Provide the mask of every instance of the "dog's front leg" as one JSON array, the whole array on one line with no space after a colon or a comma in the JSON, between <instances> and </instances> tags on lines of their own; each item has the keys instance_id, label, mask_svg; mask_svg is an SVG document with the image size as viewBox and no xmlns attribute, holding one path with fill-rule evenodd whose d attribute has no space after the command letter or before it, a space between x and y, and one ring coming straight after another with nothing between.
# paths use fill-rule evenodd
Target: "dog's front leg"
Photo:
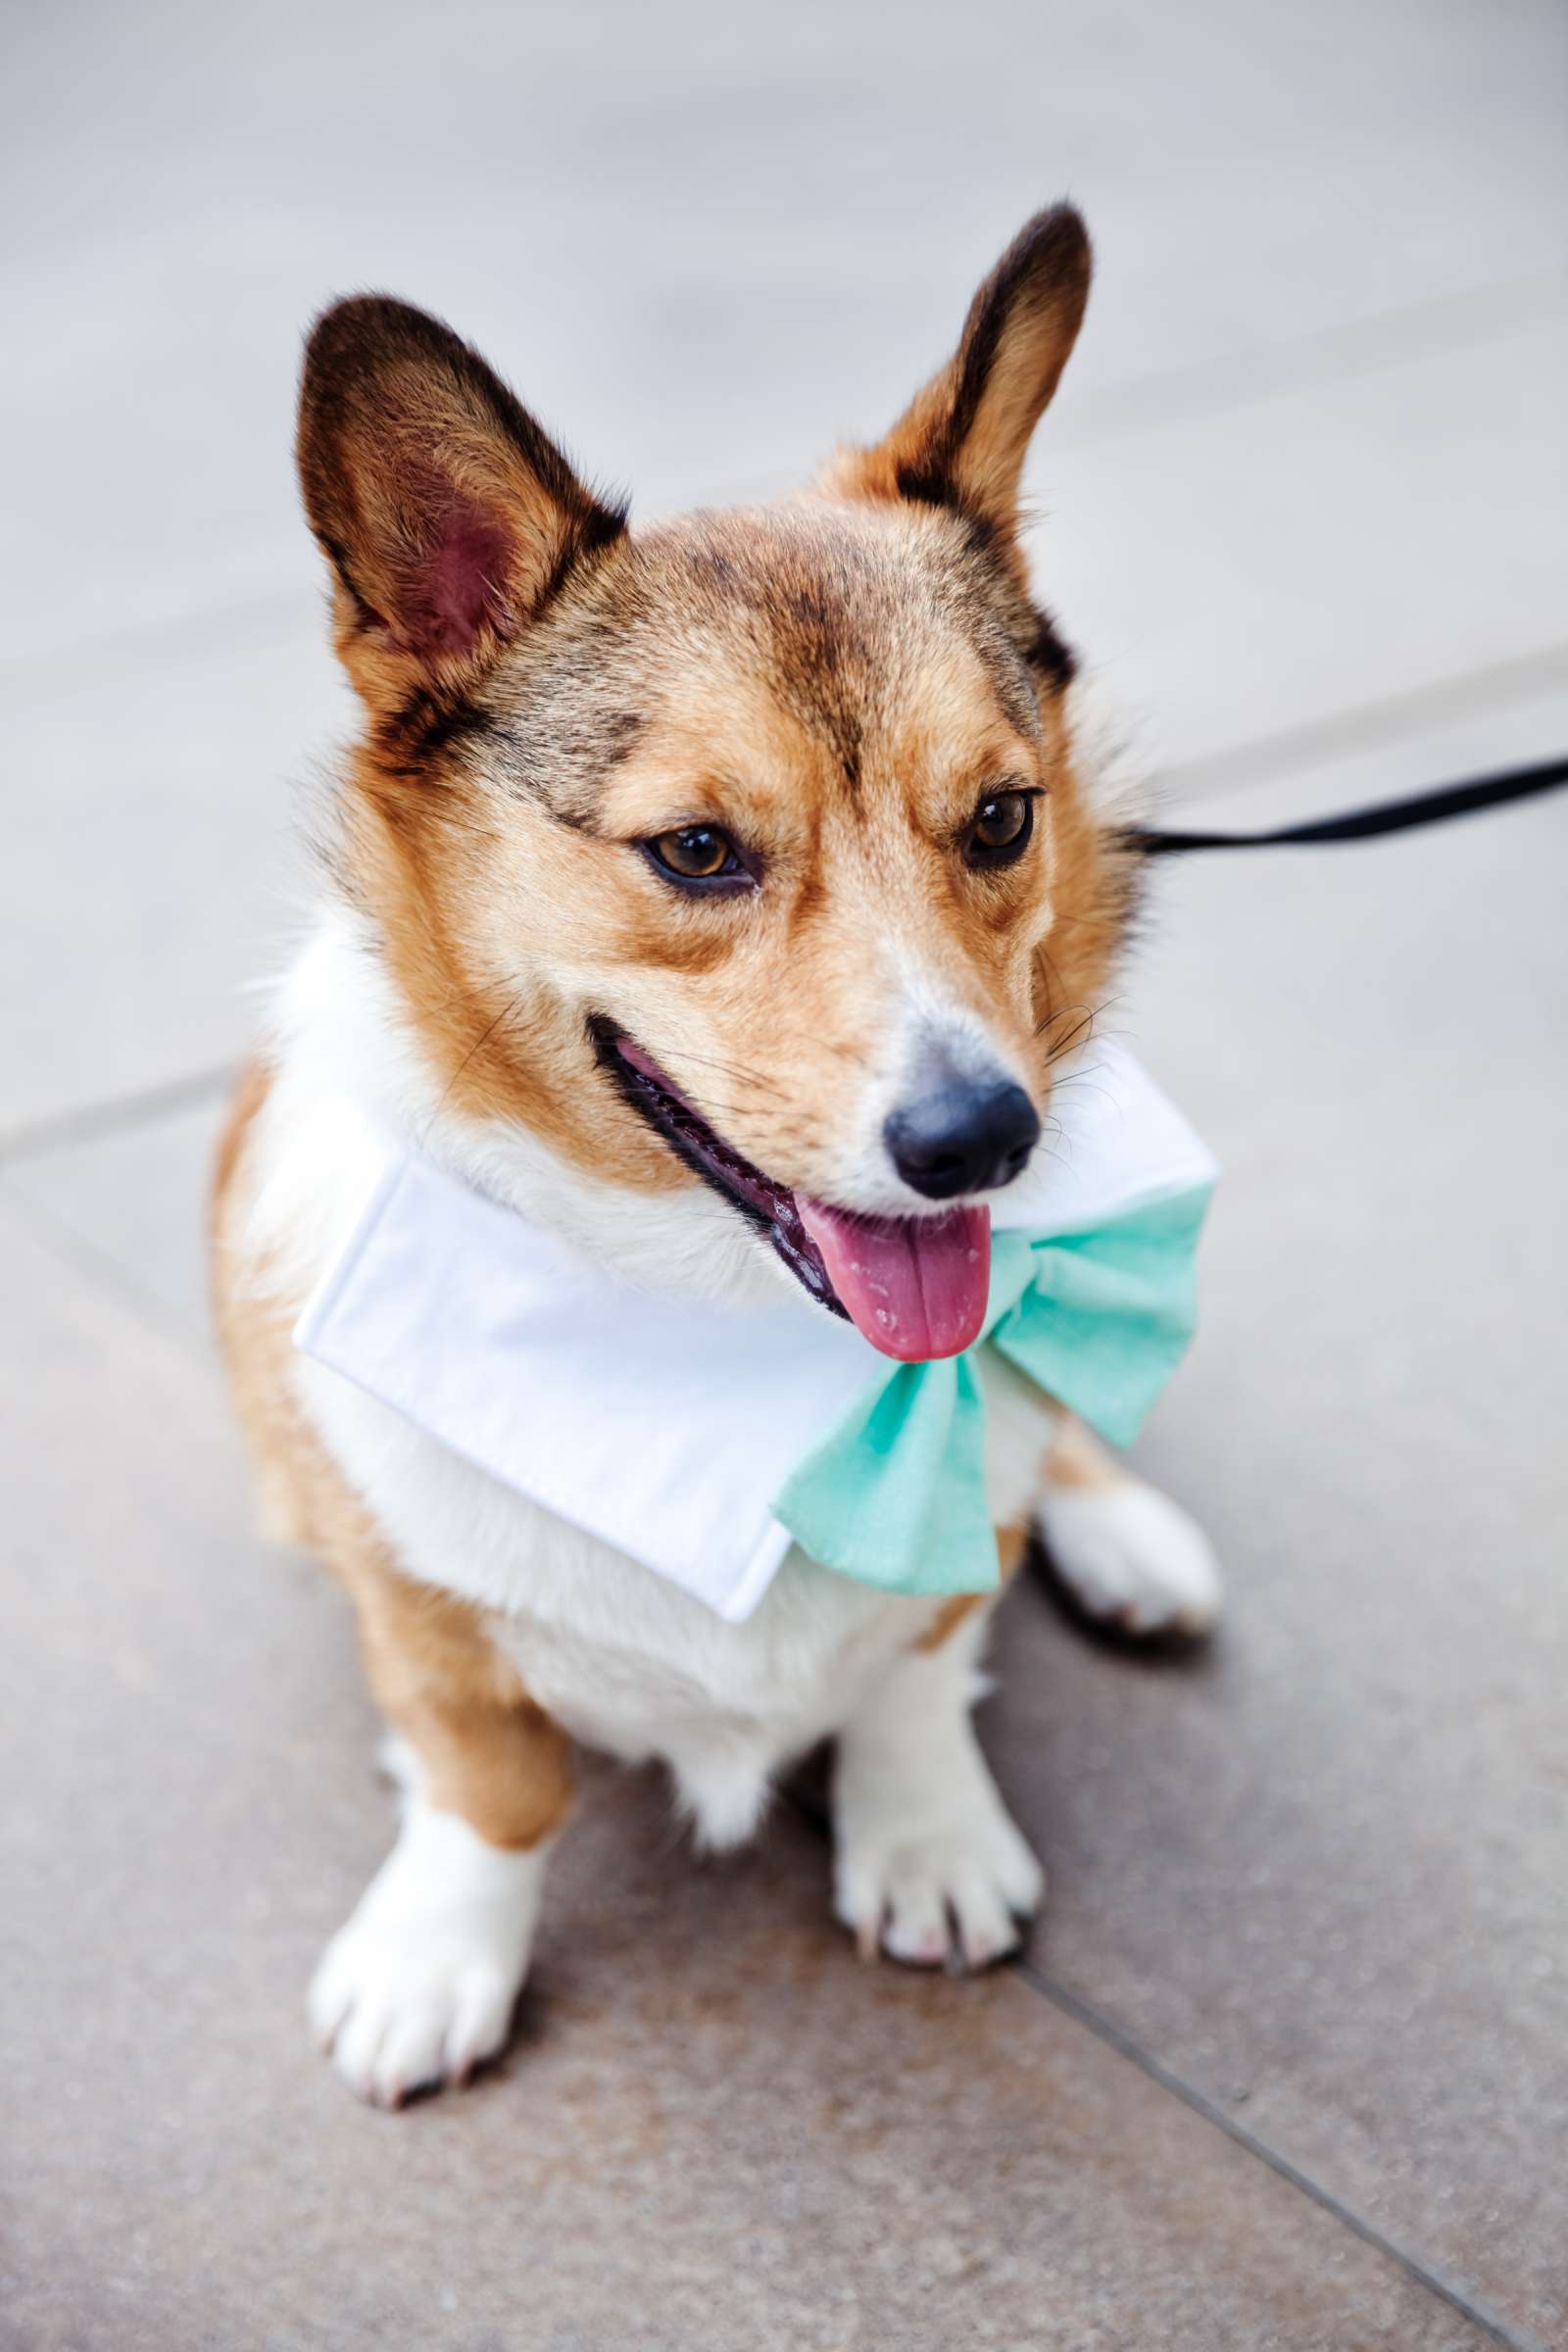
<instances>
[{"instance_id":1,"label":"dog's front leg","mask_svg":"<svg viewBox=\"0 0 1568 2352\"><path fill-rule=\"evenodd\" d=\"M977 1668L988 1610L959 1604L938 1613L927 1639L899 1659L840 1734L834 1778L835 1909L868 1958L880 1950L912 1965L934 1966L955 1958L969 1968L984 1967L1019 1941L1018 1921L1037 1909L1045 1886L1040 1867L1005 1811L974 1736L969 1710L983 1687Z\"/></svg>"},{"instance_id":2,"label":"dog's front leg","mask_svg":"<svg viewBox=\"0 0 1568 2352\"><path fill-rule=\"evenodd\" d=\"M350 1577L371 1687L394 1732L390 1757L405 1790L398 1841L346 1924L327 1946L310 1989L311 2022L346 2081L363 2098L393 2107L416 2087L461 2082L504 2044L531 1954L546 1857L570 1803L570 1749L559 1727L531 1703L473 1609L380 1567L358 1567Z\"/></svg>"},{"instance_id":3,"label":"dog's front leg","mask_svg":"<svg viewBox=\"0 0 1568 2352\"><path fill-rule=\"evenodd\" d=\"M1085 1613L1134 1636L1173 1633L1191 1637L1206 1632L1220 1613L1220 1574L1207 1537L1177 1503L1127 1470L1073 1415L1061 1412L1047 1454L1035 1520L1052 1565Z\"/></svg>"}]
</instances>

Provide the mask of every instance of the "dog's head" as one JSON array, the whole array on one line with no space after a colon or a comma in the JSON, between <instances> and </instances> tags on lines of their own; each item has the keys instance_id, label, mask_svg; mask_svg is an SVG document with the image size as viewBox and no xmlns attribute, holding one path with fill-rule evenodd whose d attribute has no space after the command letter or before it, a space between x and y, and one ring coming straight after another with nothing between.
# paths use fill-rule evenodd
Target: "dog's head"
<instances>
[{"instance_id":1,"label":"dog's head","mask_svg":"<svg viewBox=\"0 0 1568 2352\"><path fill-rule=\"evenodd\" d=\"M567 1163L643 1197L685 1191L895 1356L950 1354L974 1339L986 1301L988 1197L1021 1171L1039 1138L1053 1060L1085 1030L1127 916L1129 860L1082 799L1062 706L1072 662L1031 594L1018 543L1020 474L1029 439L1072 348L1087 297L1091 255L1080 218L1060 207L1028 225L976 295L956 354L878 446L841 454L809 494L757 511L703 513L637 532L593 493L474 352L430 318L385 298L353 299L326 313L309 342L298 448L308 515L333 570L336 645L369 715L347 786L343 865L445 1108L471 1119L524 1126Z\"/></svg>"}]
</instances>

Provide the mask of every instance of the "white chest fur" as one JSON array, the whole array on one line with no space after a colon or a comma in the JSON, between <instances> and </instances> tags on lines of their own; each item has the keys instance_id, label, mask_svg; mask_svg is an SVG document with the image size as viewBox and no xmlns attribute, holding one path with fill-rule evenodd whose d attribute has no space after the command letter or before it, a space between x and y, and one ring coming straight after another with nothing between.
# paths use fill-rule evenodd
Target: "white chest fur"
<instances>
[{"instance_id":1,"label":"white chest fur","mask_svg":"<svg viewBox=\"0 0 1568 2352\"><path fill-rule=\"evenodd\" d=\"M293 1366L302 1407L410 1575L487 1607L536 1697L573 1735L629 1760L663 1756L710 1840L723 1843L749 1832L773 1770L845 1722L887 1660L907 1647L934 1613L931 1600L886 1596L791 1554L751 1620L734 1626L623 1554L481 1472L325 1367L301 1356ZM309 949L283 994L278 1079L259 1130L252 1243L298 1305L329 1259L365 1193L367 1170L388 1139L417 1139L456 1170L592 1245L600 1221L608 1248L626 1251L626 1199L566 1172L527 1137L497 1139L438 1127L422 1080L398 1037L372 958L339 920ZM988 1485L998 1524L1019 1521L1035 1496L1051 1422L1046 1400L1000 1362L988 1372ZM641 1221L649 1250L682 1270L685 1259L760 1300L775 1297L772 1271L738 1225L733 1262L714 1266L710 1202L677 1202Z\"/></svg>"}]
</instances>

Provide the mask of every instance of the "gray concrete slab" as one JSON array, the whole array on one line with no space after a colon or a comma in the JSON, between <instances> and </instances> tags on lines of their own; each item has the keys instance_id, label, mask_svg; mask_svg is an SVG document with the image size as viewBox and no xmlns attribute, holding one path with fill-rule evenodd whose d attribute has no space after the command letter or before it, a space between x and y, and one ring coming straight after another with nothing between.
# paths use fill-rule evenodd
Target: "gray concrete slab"
<instances>
[{"instance_id":1,"label":"gray concrete slab","mask_svg":"<svg viewBox=\"0 0 1568 2352\"><path fill-rule=\"evenodd\" d=\"M0 2058L8 2087L0 2144L0 2284L6 2344L31 2352L177 2352L203 2344L546 2346L562 2351L994 2345L1305 2352L1461 2352L1483 2331L1008 1973L969 1984L863 1969L827 1919L825 1854L787 1813L750 1859L704 1870L678 1852L666 1795L651 1780L591 1773L582 1819L562 1846L518 2049L474 2091L388 2118L358 2107L308 2044L299 1996L315 1950L358 1892L387 1835L388 1801L368 1775L369 1725L343 1610L322 1579L249 1539L236 1452L208 1374L6 1223L0 1245L11 1345L3 1358L8 1613L0 1669L8 1804L0 1828L6 1901L0 1943Z\"/></svg>"},{"instance_id":2,"label":"gray concrete slab","mask_svg":"<svg viewBox=\"0 0 1568 2352\"><path fill-rule=\"evenodd\" d=\"M184 1080L238 1054L257 1021L256 985L278 965L296 909L301 858L294 828L322 753L348 720L348 698L326 649L318 592L303 592L298 607L262 626L256 614L225 615L153 649L133 638L96 648L90 661L39 662L6 683L7 788L19 809L0 867L0 993L8 1012L0 1038L0 1137L105 1101Z\"/></svg>"},{"instance_id":3,"label":"gray concrete slab","mask_svg":"<svg viewBox=\"0 0 1568 2352\"><path fill-rule=\"evenodd\" d=\"M1568 975L1559 906L1568 804L1560 800L1380 846L1216 860L1169 875L1156 900L1152 945L1113 1027L1142 1046L1215 1144L1226 1168L1206 1250L1203 1330L1141 1451L1151 1470L1211 1525L1231 1573L1232 1612L1211 1655L1180 1670L1095 1655L1023 1599L1009 1622L990 1734L1054 1874L1054 1898L1034 1948L1040 1966L1354 2207L1549 2344L1568 2327L1568 2195L1551 2152L1568 2133L1568 1876L1565 1872L1568 1466L1560 1436L1568 1401L1562 1170L1568 1162ZM1413 783L1408 746L1400 780L1377 760L1209 804L1215 821L1260 819ZM1474 722L1476 763L1568 728L1568 698L1507 729ZM1425 772L1465 771L1451 737Z\"/></svg>"},{"instance_id":4,"label":"gray concrete slab","mask_svg":"<svg viewBox=\"0 0 1568 2352\"><path fill-rule=\"evenodd\" d=\"M1560 303L1475 345L1440 355L1427 352L1232 405L1217 387L1206 410L1056 450L1046 427L1034 468L1048 514L1031 540L1038 584L1111 693L1148 760L1197 767L1239 747L1384 699L1445 690L1456 679L1568 645L1568 462L1559 421L1568 386L1568 305Z\"/></svg>"},{"instance_id":5,"label":"gray concrete slab","mask_svg":"<svg viewBox=\"0 0 1568 2352\"><path fill-rule=\"evenodd\" d=\"M195 1101L116 1120L107 1129L0 1164L0 1200L8 1200L33 1227L90 1277L106 1283L189 1346L205 1353L214 1348L204 1241L211 1171L227 1090L221 1080L201 1090Z\"/></svg>"},{"instance_id":6,"label":"gray concrete slab","mask_svg":"<svg viewBox=\"0 0 1568 2352\"><path fill-rule=\"evenodd\" d=\"M1323 340L1397 315L1422 348L1485 333L1491 299L1561 267L1568 192L1556 101L1564 67L1562 15L1544 0L1503 0L1487 10L1401 0L1313 10L1048 6L982 0L956 25L947 7L809 4L777 19L696 0L671 10L594 4L546 12L470 4L447 10L436 41L422 9L277 6L262 21L178 0L29 12L9 46L2 153L24 248L8 271L11 361L3 389L6 645L34 651L293 585L302 567L288 516L288 417L299 329L330 293L379 282L458 318L589 460L658 506L767 484L808 464L832 430L868 430L943 352L976 272L1038 203L1070 189L1095 222L1104 263L1092 334L1063 397L1062 425L1093 418L1096 394L1277 353L1319 367Z\"/></svg>"},{"instance_id":7,"label":"gray concrete slab","mask_svg":"<svg viewBox=\"0 0 1568 2352\"><path fill-rule=\"evenodd\" d=\"M450 314L640 511L787 483L838 433L873 433L946 346L976 273L1034 204L1067 187L1091 215L1102 265L1090 328L1034 464L1041 580L1174 795L1239 825L1560 748L1568 733L1561 574L1565 17L1547 0L1197 9L802 5L767 23L706 0L535 11L313 8L284 0L265 18L148 0L35 11L12 31L0 107L9 363L0 392L0 731L11 808L0 873L0 1201L30 1229L4 1239L4 1842L0 2332L25 2346L360 2343L726 2344L1460 2345L1471 2328L1014 1979L956 1988L854 1972L821 1919L821 1859L788 1823L733 1872L686 1872L651 1785L606 1784L565 1854L523 2050L471 2101L361 2117L305 2052L296 1992L385 1833L343 1616L316 1577L255 1549L205 1347L197 1223L212 1116L201 1076L241 1052L291 915L290 792L345 723L287 449L299 328L329 292L379 281ZM1034 1968L1351 2211L1547 2344L1568 2330L1559 2145L1568 2112L1562 1788L1563 1359L1561 812L1543 808L1418 843L1171 874L1118 1027L1146 1048L1226 1156L1200 1346L1143 1451L1215 1525L1232 1569L1233 1617L1207 1661L1143 1669L1088 1649L1020 1592L987 1734L1055 1874Z\"/></svg>"},{"instance_id":8,"label":"gray concrete slab","mask_svg":"<svg viewBox=\"0 0 1568 2352\"><path fill-rule=\"evenodd\" d=\"M0 882L1 989L19 1010L0 1048L0 1132L184 1076L234 1052L246 1025L233 991L273 953L284 793L345 718L320 642L318 565L296 514L288 446L299 330L333 290L380 281L451 313L601 472L631 484L644 510L791 481L840 433L875 433L949 345L975 277L1028 209L1069 186L1093 218L1103 264L1089 331L1036 463L1043 585L1162 761L1180 764L1532 653L1568 635L1560 579L1564 164L1553 102L1561 15L1526 0L1484 12L1400 1L1323 13L1042 9L985 0L955 42L943 12L807 6L771 26L711 7L449 11L436 60L422 14L283 9L260 25L175 0L32 13L13 43L0 117L21 247L5 263L13 362L0 388L4 761L18 811Z\"/></svg>"}]
</instances>

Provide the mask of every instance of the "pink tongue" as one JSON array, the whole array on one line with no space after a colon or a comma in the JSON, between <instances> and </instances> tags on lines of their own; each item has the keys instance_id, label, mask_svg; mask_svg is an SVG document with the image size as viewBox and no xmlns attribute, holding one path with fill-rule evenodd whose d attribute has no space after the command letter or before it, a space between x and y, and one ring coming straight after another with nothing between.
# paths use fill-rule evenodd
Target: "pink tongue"
<instances>
[{"instance_id":1,"label":"pink tongue","mask_svg":"<svg viewBox=\"0 0 1568 2352\"><path fill-rule=\"evenodd\" d=\"M956 1354L972 1344L984 1324L990 1274L990 1216L986 1207L958 1207L935 1217L891 1220L857 1216L797 1194L799 1214L822 1256L836 1294L862 1335L883 1353L912 1363Z\"/></svg>"}]
</instances>

